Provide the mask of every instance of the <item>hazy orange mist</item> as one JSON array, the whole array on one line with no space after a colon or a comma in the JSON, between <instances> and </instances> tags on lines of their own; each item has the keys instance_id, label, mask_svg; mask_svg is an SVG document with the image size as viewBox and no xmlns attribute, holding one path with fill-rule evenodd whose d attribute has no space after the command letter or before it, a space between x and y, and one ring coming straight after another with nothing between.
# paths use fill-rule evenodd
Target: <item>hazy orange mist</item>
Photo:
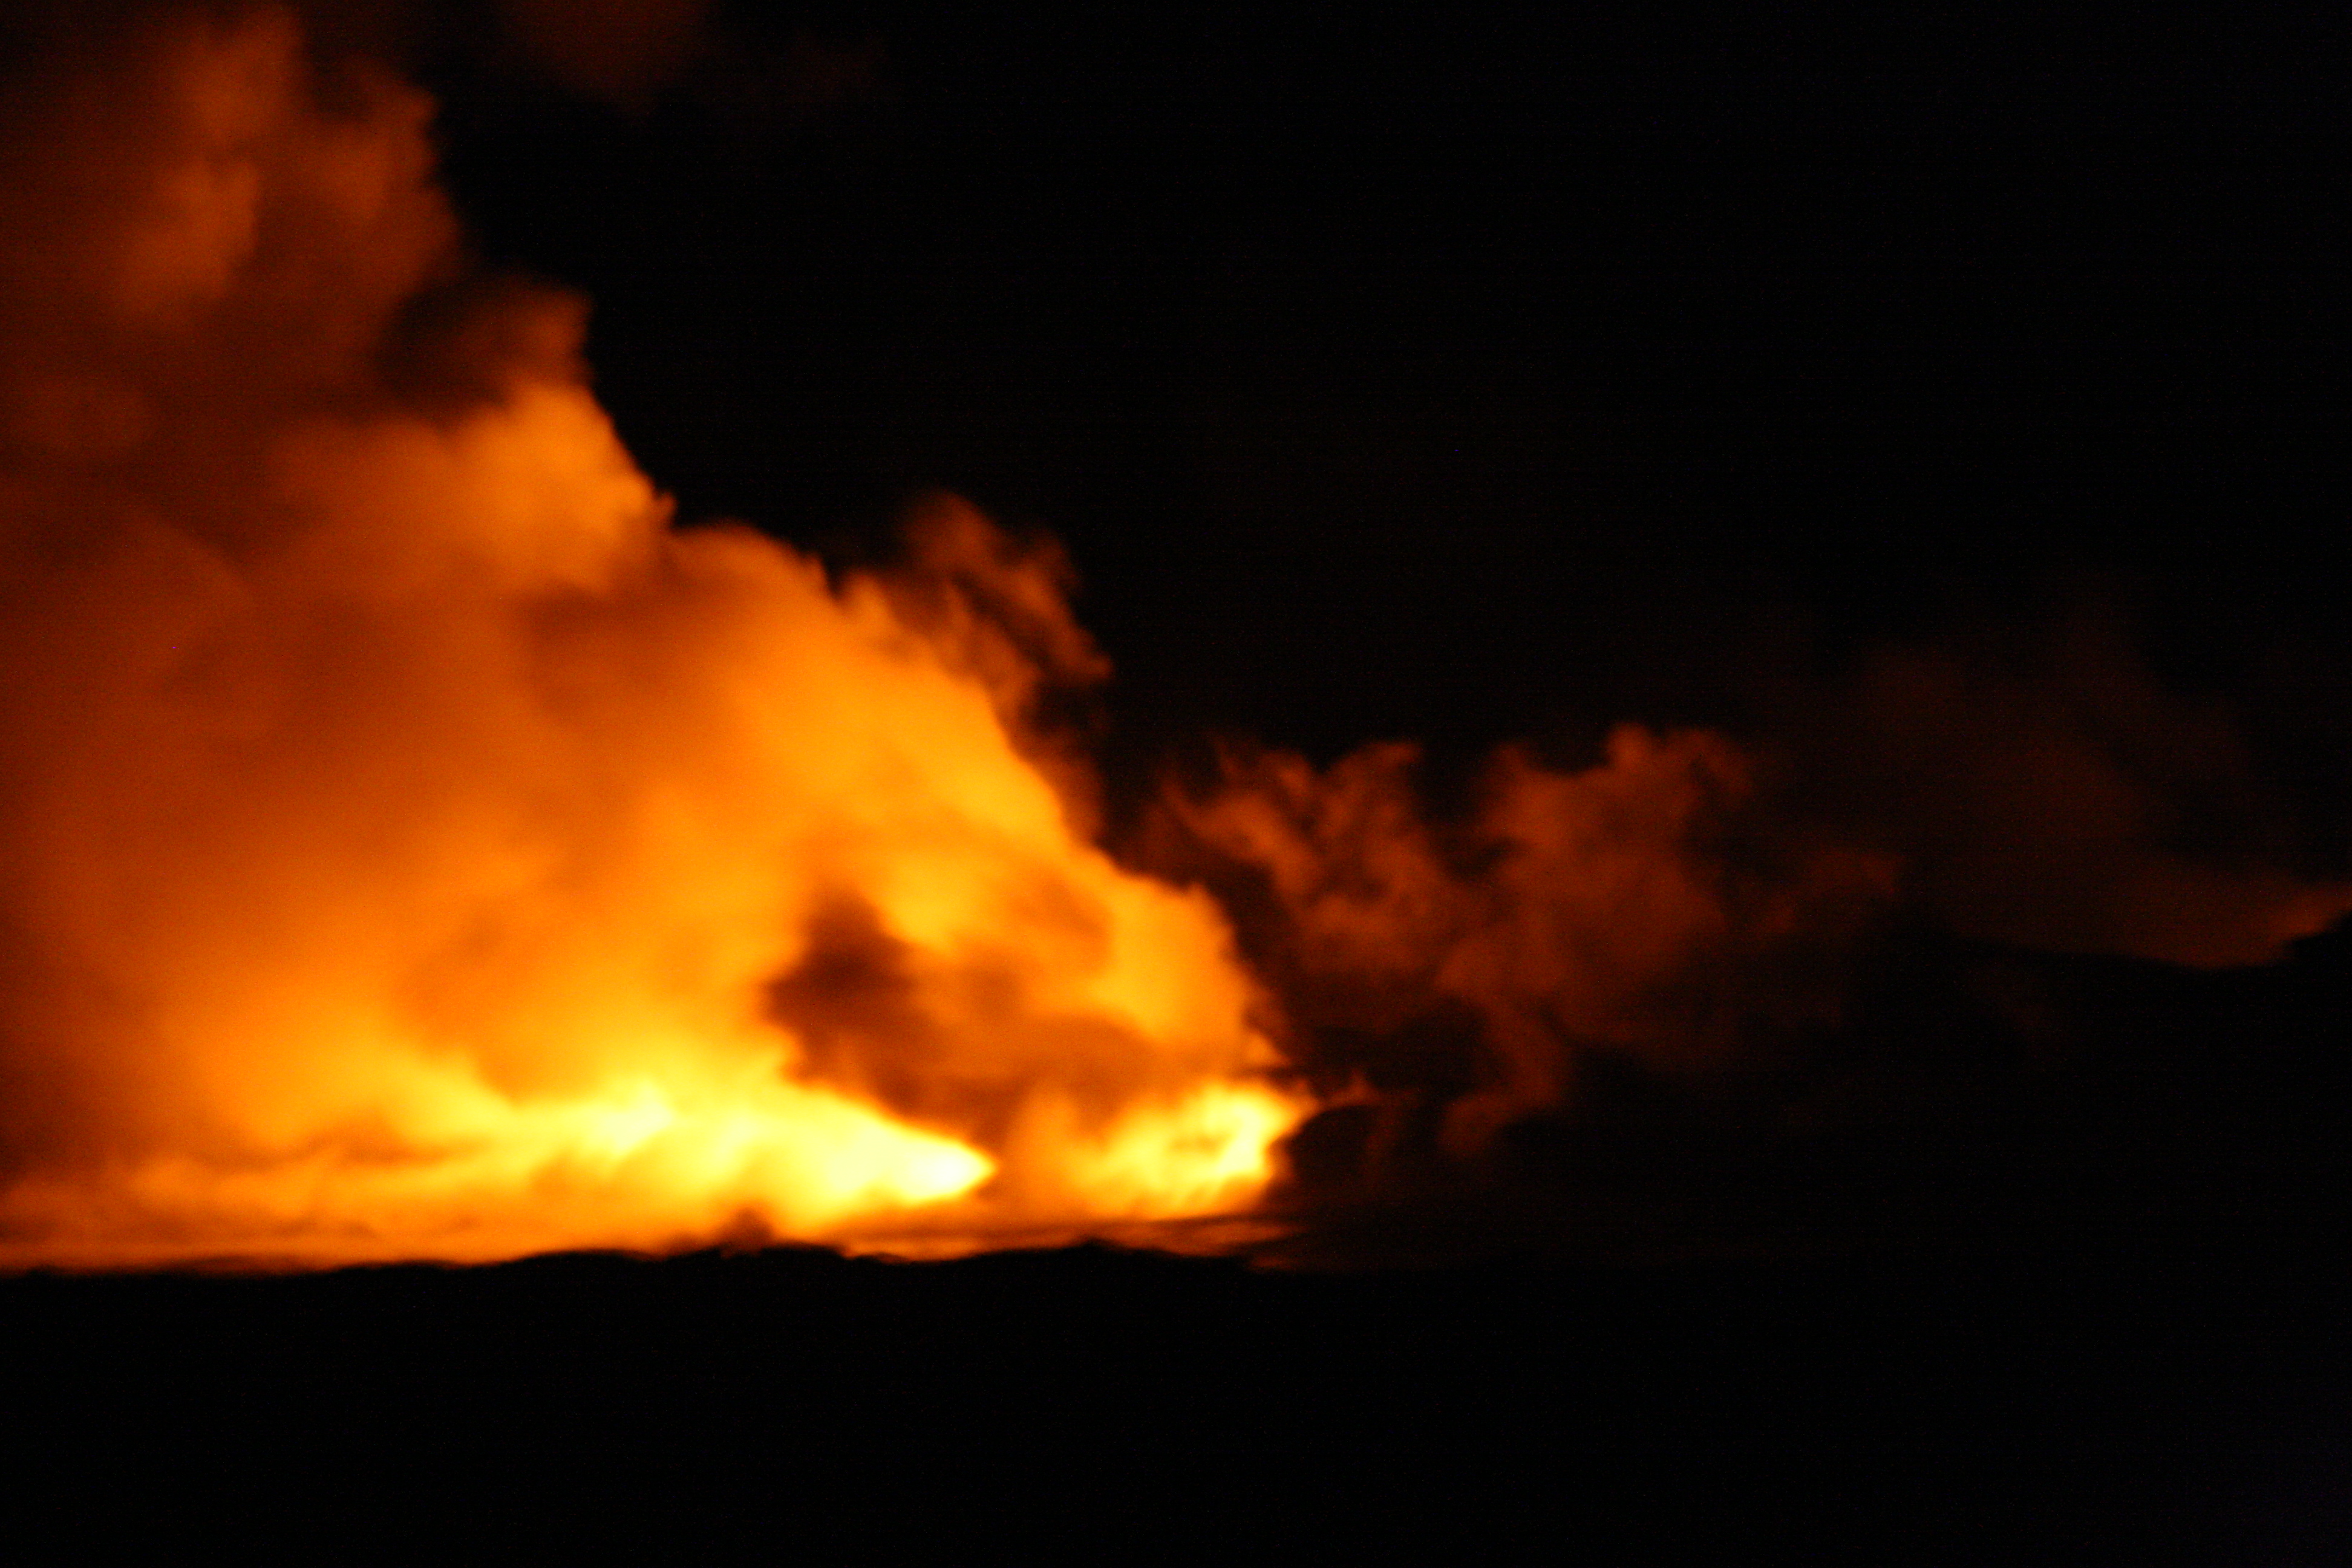
<instances>
[{"instance_id":1,"label":"hazy orange mist","mask_svg":"<svg viewBox=\"0 0 2352 1568\"><path fill-rule=\"evenodd\" d=\"M1659 734L1631 725L1615 730L1595 766L1564 773L1508 747L1490 760L1477 811L1462 823L1433 823L1412 784L1417 752L1405 745L1370 746L1321 771L1291 753L1228 753L1223 775L1207 793L1170 795L1160 854L1234 888L1301 1034L1376 1041L1384 1062L1370 1064L1308 1037L1292 1048L1317 1078L1369 1077L1373 1088L1444 1098L1443 1138L1456 1152L1478 1149L1506 1122L1554 1110L1570 1099L1580 1061L1593 1050L1630 1056L1668 1071L1706 1070L1735 1056L1746 1032L1824 1020L1838 1004L1842 952L1896 891L1894 858L1814 839L1759 816L1750 760L1724 737L1701 731ZM1399 1060L1420 1024L1452 1012L1460 1020L1423 1034L1444 1060Z\"/></svg>"},{"instance_id":2,"label":"hazy orange mist","mask_svg":"<svg viewBox=\"0 0 2352 1568\"><path fill-rule=\"evenodd\" d=\"M1062 791L1076 768L1019 721L1040 680L1099 674L1100 659L1063 608L1057 568L954 502L932 509L900 575L830 582L819 565L740 527L676 531L572 367L576 307L470 280L432 181L422 100L359 67L320 76L284 13L131 38L11 98L0 253L0 1259L112 1264L202 1256L486 1258L572 1246L669 1247L741 1229L869 1245L1222 1211L1250 1204L1301 1103L1276 1087L1222 917L1206 897L1125 872L1087 843Z\"/></svg>"}]
</instances>

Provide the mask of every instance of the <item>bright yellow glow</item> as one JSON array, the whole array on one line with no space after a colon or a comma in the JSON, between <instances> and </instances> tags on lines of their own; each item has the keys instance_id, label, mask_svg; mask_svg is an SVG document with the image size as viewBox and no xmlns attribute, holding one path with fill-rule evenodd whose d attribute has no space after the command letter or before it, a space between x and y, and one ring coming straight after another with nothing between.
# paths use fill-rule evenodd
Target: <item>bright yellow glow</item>
<instances>
[{"instance_id":1,"label":"bright yellow glow","mask_svg":"<svg viewBox=\"0 0 2352 1568\"><path fill-rule=\"evenodd\" d=\"M1297 1106L1263 1086L1271 1059L1222 919L1206 900L1122 869L1087 840L1078 767L1023 720L1042 684L1099 676L1103 660L1064 608L1059 564L955 502L931 508L897 574L845 578L740 526L676 531L574 367L582 313L572 300L488 290L449 333L418 344L415 300L459 266L415 94L360 78L319 94L289 15L169 32L58 102L52 190L0 194L8 281L55 340L0 345L0 921L11 942L0 1028L10 1086L0 1261L118 1264L194 1258L483 1259L562 1247L675 1247L753 1233L860 1246L880 1235L988 1237L1248 1205Z\"/></svg>"}]
</instances>

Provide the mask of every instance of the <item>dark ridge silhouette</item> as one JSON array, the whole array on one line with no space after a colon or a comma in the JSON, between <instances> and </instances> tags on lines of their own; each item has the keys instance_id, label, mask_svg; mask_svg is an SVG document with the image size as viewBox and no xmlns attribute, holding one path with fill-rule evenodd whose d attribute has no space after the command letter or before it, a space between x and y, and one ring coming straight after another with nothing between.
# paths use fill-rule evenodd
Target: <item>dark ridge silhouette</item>
<instances>
[{"instance_id":1,"label":"dark ridge silhouette","mask_svg":"<svg viewBox=\"0 0 2352 1568\"><path fill-rule=\"evenodd\" d=\"M5 1393L22 1456L11 1478L13 1528L88 1552L204 1538L352 1561L560 1551L636 1558L989 1559L1071 1550L1172 1560L1216 1551L1316 1557L1377 1547L1433 1552L1586 1551L1605 1559L1797 1561L1844 1547L1903 1561L2066 1560L2090 1542L2139 1562L2280 1561L2297 1533L2338 1526L2347 1368L2337 1332L2344 1281L2161 1261L1714 1262L1626 1269L1499 1261L1433 1270L1298 1272L1093 1247L917 1267L792 1250L647 1260L576 1254L480 1269L376 1268L296 1278L24 1276L0 1286L11 1357Z\"/></svg>"},{"instance_id":2,"label":"dark ridge silhouette","mask_svg":"<svg viewBox=\"0 0 2352 1568\"><path fill-rule=\"evenodd\" d=\"M2138 1257L2336 1258L2352 1204L2352 1088L2342 1044L2352 1018L2352 925L2338 924L2272 966L2210 971L2106 956L2071 956L1960 940L1922 924L1884 932L1858 972L1843 1022L1701 1078L1674 1078L1621 1056L1595 1055L1560 1112L1517 1121L1485 1158L1450 1159L1439 1151L1433 1110L1475 1054L1468 1027L1437 1037L1418 1019L1396 1052L1357 1041L1360 1055L1412 1064L1381 1096L1322 1111L1292 1137L1289 1205L1307 1221L1285 1247L1299 1259L1449 1261L1507 1251L1582 1258Z\"/></svg>"}]
</instances>

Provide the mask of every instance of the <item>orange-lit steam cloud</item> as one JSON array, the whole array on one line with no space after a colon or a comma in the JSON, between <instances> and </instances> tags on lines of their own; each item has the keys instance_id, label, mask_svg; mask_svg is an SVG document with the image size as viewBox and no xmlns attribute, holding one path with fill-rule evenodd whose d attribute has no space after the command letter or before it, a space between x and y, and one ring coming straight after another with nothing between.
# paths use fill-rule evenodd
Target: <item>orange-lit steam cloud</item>
<instances>
[{"instance_id":1,"label":"orange-lit steam cloud","mask_svg":"<svg viewBox=\"0 0 2352 1568\"><path fill-rule=\"evenodd\" d=\"M1762 815L1750 761L1723 737L1696 731L1662 735L1627 725L1612 734L1603 761L1580 772L1556 771L1511 748L1492 760L1481 805L1467 822L1433 826L1412 784L1413 748L1371 746L1319 773L1296 755L1227 755L1223 778L1204 795L1171 794L1157 853L1221 885L1249 924L1255 952L1293 1003L1294 1050L1334 1091L1346 1087L1437 1099L1443 1141L1458 1152L1476 1149L1507 1121L1558 1109L1570 1099L1580 1062L1593 1051L1631 1057L1668 1073L1708 1069L1759 1033L1823 1020L1836 1006L1841 952L1895 893L1895 861L1797 835Z\"/></svg>"},{"instance_id":2,"label":"orange-lit steam cloud","mask_svg":"<svg viewBox=\"0 0 2352 1568\"><path fill-rule=\"evenodd\" d=\"M260 11L228 24L183 24L43 71L6 104L0 303L0 1258L126 1263L198 1256L482 1258L567 1246L667 1247L740 1228L855 1244L1214 1212L1251 1202L1299 1104L1270 1082L1250 985L1209 898L1123 871L1087 842L1079 766L1020 721L1041 683L1099 675L1101 659L1062 607L1060 567L952 502L932 509L900 574L830 581L819 565L740 527L677 531L581 382L576 305L469 277L430 171L425 100L362 67L316 67L288 15Z\"/></svg>"},{"instance_id":3,"label":"orange-lit steam cloud","mask_svg":"<svg viewBox=\"0 0 2352 1568\"><path fill-rule=\"evenodd\" d=\"M504 0L501 7L508 27L550 68L574 88L625 104L642 102L692 56L709 0Z\"/></svg>"},{"instance_id":4,"label":"orange-lit steam cloud","mask_svg":"<svg viewBox=\"0 0 2352 1568\"><path fill-rule=\"evenodd\" d=\"M1853 834L1903 854L1911 894L1966 934L2052 951L2121 953L2199 968L2265 963L2352 910L2352 885L2295 863L2293 813L2221 707L2167 691L2109 616L2085 612L2021 637L1877 650L1845 690L1808 704L1816 735L1814 772L1840 796Z\"/></svg>"}]
</instances>

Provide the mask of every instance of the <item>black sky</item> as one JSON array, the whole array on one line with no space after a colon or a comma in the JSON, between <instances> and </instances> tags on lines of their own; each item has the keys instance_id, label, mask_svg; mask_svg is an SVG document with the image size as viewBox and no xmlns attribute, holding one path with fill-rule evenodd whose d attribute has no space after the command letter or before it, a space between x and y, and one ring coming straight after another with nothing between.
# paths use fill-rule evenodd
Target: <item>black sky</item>
<instances>
[{"instance_id":1,"label":"black sky","mask_svg":"<svg viewBox=\"0 0 2352 1568\"><path fill-rule=\"evenodd\" d=\"M1114 769L1208 729L1333 752L1380 735L1483 744L1531 733L1581 747L1615 719L1738 723L1881 645L2113 612L2166 683L2229 696L2289 770L2325 788L2347 669L2333 634L2341 556L2346 106L2339 25L2314 16L1906 15L1694 6L1475 19L1435 7L1352 24L1280 6L1218 20L1113 6L1049 22L895 6L723 5L708 18L706 52L635 110L570 93L475 43L436 56L450 179L486 252L590 293L598 388L639 458L691 515L738 514L804 542L873 549L907 495L941 485L1068 542L1088 586L1080 610L1116 659Z\"/></svg>"}]
</instances>

